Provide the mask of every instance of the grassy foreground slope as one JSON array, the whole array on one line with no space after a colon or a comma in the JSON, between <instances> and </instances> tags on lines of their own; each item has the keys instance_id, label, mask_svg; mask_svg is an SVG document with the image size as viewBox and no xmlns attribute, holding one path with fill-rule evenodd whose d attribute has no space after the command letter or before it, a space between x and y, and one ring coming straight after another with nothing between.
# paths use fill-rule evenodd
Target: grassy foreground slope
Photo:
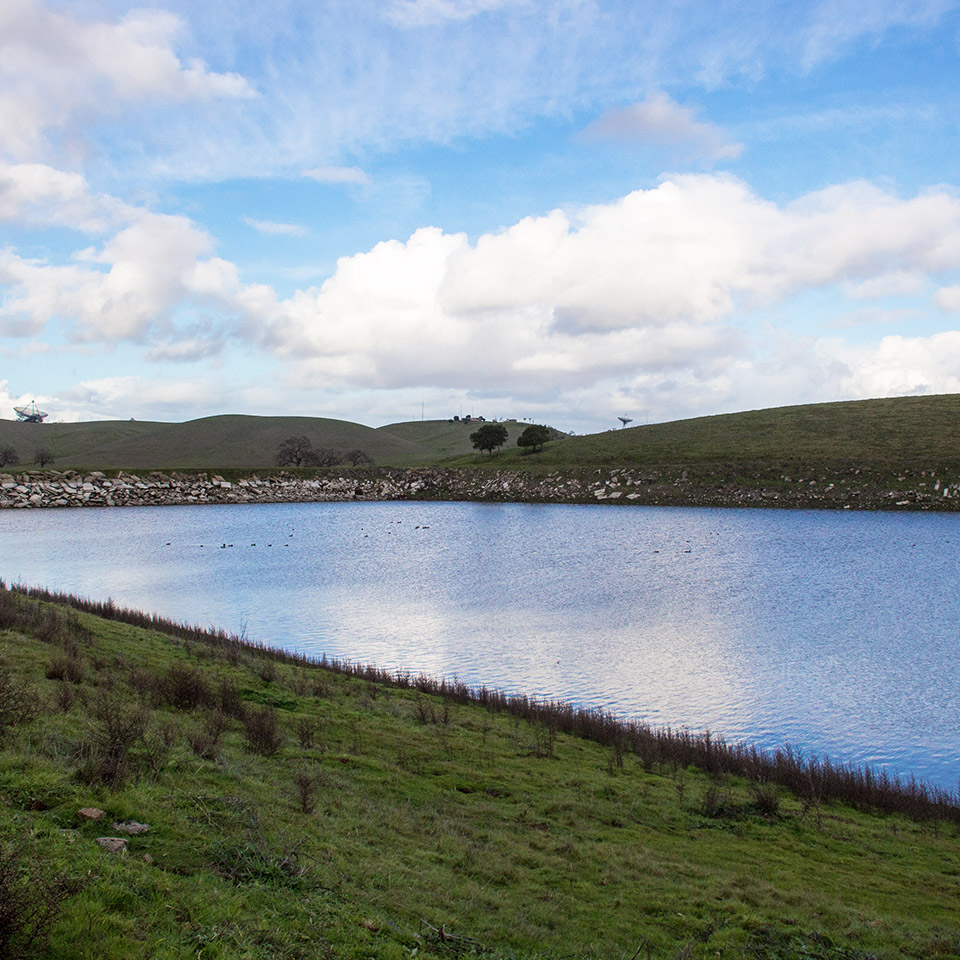
<instances>
[{"instance_id":1,"label":"grassy foreground slope","mask_svg":"<svg viewBox=\"0 0 960 960\"><path fill-rule=\"evenodd\" d=\"M880 958L960 956L960 849L956 818L917 821L865 812L691 767L560 732L521 710L493 710L455 695L446 698L280 657L230 639L141 620L140 626L0 592L0 956L71 958L434 958L475 955L490 958ZM96 841L104 836L127 840L125 853L110 852ZM105 813L98 821L77 814L92 807ZM129 833L131 821L150 826L146 832Z\"/></svg>"}]
</instances>

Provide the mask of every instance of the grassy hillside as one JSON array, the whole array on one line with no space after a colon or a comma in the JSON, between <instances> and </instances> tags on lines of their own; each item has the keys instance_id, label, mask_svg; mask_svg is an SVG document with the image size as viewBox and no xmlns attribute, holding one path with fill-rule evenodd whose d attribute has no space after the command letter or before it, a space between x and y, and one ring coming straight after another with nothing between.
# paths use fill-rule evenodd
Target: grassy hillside
<instances>
[{"instance_id":1,"label":"grassy hillside","mask_svg":"<svg viewBox=\"0 0 960 960\"><path fill-rule=\"evenodd\" d=\"M798 793L723 772L731 756L712 741L647 736L598 717L537 710L528 701L489 696L486 708L454 685L443 698L434 683L386 684L375 672L342 673L147 618L104 619L0 592L0 956L59 958L450 958L758 958L855 960L960 956L958 809L913 804L917 821L829 802L814 769ZM126 852L111 852L97 842L102 836L126 840ZM691 757L713 773L687 766Z\"/></svg>"},{"instance_id":2,"label":"grassy hillside","mask_svg":"<svg viewBox=\"0 0 960 960\"><path fill-rule=\"evenodd\" d=\"M391 424L378 429L385 433L430 450L432 458L431 462L444 461L456 457L468 457L475 461L477 453L468 437L483 424L476 422L454 421L411 421ZM508 439L505 447L516 447L516 440L527 424L517 422L507 422Z\"/></svg>"},{"instance_id":3,"label":"grassy hillside","mask_svg":"<svg viewBox=\"0 0 960 960\"><path fill-rule=\"evenodd\" d=\"M661 464L850 463L879 464L914 463L942 464L960 461L960 394L795 406L692 419L551 441L540 454L524 456L515 444L524 423L508 423L509 439L497 457L476 454L468 438L478 424L442 421L400 422L376 429L340 420L300 417L217 416L181 423L145 423L130 421L72 424L21 424L0 419L0 447L14 447L26 466L39 446L49 447L56 468L260 469L271 466L280 441L295 435L306 435L315 446L343 451L360 448L381 466L488 465L503 467L580 467Z\"/></svg>"},{"instance_id":4,"label":"grassy hillside","mask_svg":"<svg viewBox=\"0 0 960 960\"><path fill-rule=\"evenodd\" d=\"M378 463L430 463L434 455L429 448L383 431L345 421L304 417L257 417L230 415L204 418L184 423L162 423L123 421L65 424L24 424L0 420L0 446L11 446L19 452L23 464L33 460L36 447L46 446L53 456L53 466L62 469L69 467L142 469L146 468L195 469L217 468L252 469L272 466L279 444L288 437L306 435L315 447L327 447L341 451L361 448Z\"/></svg>"},{"instance_id":5,"label":"grassy hillside","mask_svg":"<svg viewBox=\"0 0 960 960\"><path fill-rule=\"evenodd\" d=\"M538 458L544 464L615 464L761 462L776 461L835 462L954 461L960 458L960 395L927 396L783 407L635 427L575 438L548 446Z\"/></svg>"}]
</instances>

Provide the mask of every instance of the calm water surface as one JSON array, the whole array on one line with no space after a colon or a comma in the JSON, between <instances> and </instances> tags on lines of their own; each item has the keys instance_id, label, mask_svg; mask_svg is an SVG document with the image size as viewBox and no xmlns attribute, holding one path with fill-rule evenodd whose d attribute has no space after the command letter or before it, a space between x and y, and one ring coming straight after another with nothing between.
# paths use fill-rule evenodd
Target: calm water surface
<instances>
[{"instance_id":1,"label":"calm water surface","mask_svg":"<svg viewBox=\"0 0 960 960\"><path fill-rule=\"evenodd\" d=\"M686 726L770 746L787 743L840 760L881 764L955 789L960 778L960 516L505 504L353 503L24 511L0 511L0 576L9 582L45 585L203 625L213 625L313 655L328 655L600 706L659 725Z\"/></svg>"}]
</instances>

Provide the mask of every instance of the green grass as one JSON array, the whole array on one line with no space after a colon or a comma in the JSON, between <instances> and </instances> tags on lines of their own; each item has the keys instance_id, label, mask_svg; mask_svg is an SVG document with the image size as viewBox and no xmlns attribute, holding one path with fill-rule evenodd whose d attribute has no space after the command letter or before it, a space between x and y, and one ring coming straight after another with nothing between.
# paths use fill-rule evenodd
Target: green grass
<instances>
[{"instance_id":1,"label":"green grass","mask_svg":"<svg viewBox=\"0 0 960 960\"><path fill-rule=\"evenodd\" d=\"M881 816L780 791L779 803L761 805L747 781L658 763L502 713L309 665L277 661L262 651L229 642L209 643L81 613L46 613L49 607L16 595L4 605L0 633L0 840L10 842L0 879L26 878L39 897L62 875L73 893L52 910L48 958L412 957L571 958L691 957L878 958L960 956L960 847L955 824ZM250 751L241 717L265 706L274 708L283 742L272 756ZM118 776L107 775L106 722L140 721ZM106 854L94 841L128 818L150 824L150 832L131 838L127 855ZM91 805L107 811L102 824L79 821L76 810ZM223 729L206 758L193 749L222 722ZM73 680L56 679L70 663Z\"/></svg>"},{"instance_id":2,"label":"green grass","mask_svg":"<svg viewBox=\"0 0 960 960\"><path fill-rule=\"evenodd\" d=\"M552 441L538 454L524 455L515 444L523 423L508 423L509 439L498 456L478 455L468 439L478 424L439 420L397 423L376 429L340 420L303 417L217 416L181 423L152 423L125 421L71 424L21 424L0 419L0 447L14 447L26 466L39 446L50 448L53 468L121 469L261 469L272 466L279 443L290 435L307 435L315 446L338 450L363 449L379 466L475 465L532 469L633 465L721 464L740 469L756 464L901 464L924 462L933 466L957 462L960 445L960 394L793 406L641 426Z\"/></svg>"},{"instance_id":3,"label":"green grass","mask_svg":"<svg viewBox=\"0 0 960 960\"><path fill-rule=\"evenodd\" d=\"M886 463L927 461L934 463L957 460L960 447L960 394L792 406L628 428L547 445L539 462L554 465L698 463L764 463L769 462Z\"/></svg>"}]
</instances>

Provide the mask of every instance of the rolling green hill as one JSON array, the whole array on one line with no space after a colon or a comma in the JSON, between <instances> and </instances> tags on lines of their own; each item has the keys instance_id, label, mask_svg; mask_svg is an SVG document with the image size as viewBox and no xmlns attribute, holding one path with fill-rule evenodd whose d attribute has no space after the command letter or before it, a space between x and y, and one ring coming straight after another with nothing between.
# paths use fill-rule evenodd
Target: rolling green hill
<instances>
[{"instance_id":1,"label":"rolling green hill","mask_svg":"<svg viewBox=\"0 0 960 960\"><path fill-rule=\"evenodd\" d=\"M960 394L816 404L775 408L637 427L571 439L567 444L549 446L547 459L557 463L619 463L759 461L778 460L831 461L861 460L871 462L905 459L956 460L960 454Z\"/></svg>"},{"instance_id":2,"label":"rolling green hill","mask_svg":"<svg viewBox=\"0 0 960 960\"><path fill-rule=\"evenodd\" d=\"M396 423L376 429L342 420L302 417L215 416L181 423L122 421L36 425L0 420L0 448L11 447L19 453L22 466L30 464L38 447L48 447L55 468L119 469L261 469L272 466L279 442L290 436L306 435L314 446L343 451L360 448L379 466L475 465L559 467L714 463L732 465L784 462L889 464L896 461L942 463L960 461L960 394L790 406L662 423L551 441L541 453L525 457L515 443L525 424L508 422L509 438L499 457L478 456L468 438L478 424L435 420Z\"/></svg>"},{"instance_id":3,"label":"rolling green hill","mask_svg":"<svg viewBox=\"0 0 960 960\"><path fill-rule=\"evenodd\" d=\"M476 428L463 423L429 422L396 425L402 429L374 428L341 420L303 417L264 417L225 415L178 423L126 421L56 424L27 424L0 420L0 447L12 447L20 455L21 465L35 461L35 449L45 446L52 455L52 465L58 468L125 469L163 468L168 469L257 469L273 466L277 448L286 437L306 435L315 448L328 448L343 452L360 448L379 465L424 465L443 457L470 450L469 433Z\"/></svg>"}]
</instances>

